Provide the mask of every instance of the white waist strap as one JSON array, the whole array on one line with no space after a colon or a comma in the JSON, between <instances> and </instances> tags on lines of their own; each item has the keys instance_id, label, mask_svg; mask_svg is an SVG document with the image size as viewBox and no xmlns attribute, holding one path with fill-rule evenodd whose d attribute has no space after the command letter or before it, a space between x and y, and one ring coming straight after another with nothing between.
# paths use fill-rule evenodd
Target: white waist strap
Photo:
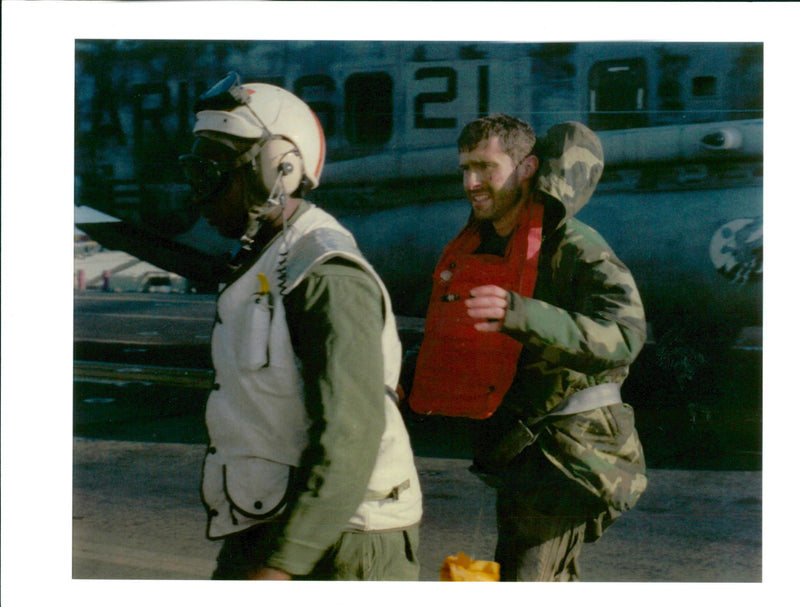
<instances>
[{"instance_id":1,"label":"white waist strap","mask_svg":"<svg viewBox=\"0 0 800 607\"><path fill-rule=\"evenodd\" d=\"M570 415L613 404L622 403L620 385L616 383L604 383L587 388L574 393L565 399L556 407L547 414L536 419L533 424L549 416L557 416Z\"/></svg>"}]
</instances>

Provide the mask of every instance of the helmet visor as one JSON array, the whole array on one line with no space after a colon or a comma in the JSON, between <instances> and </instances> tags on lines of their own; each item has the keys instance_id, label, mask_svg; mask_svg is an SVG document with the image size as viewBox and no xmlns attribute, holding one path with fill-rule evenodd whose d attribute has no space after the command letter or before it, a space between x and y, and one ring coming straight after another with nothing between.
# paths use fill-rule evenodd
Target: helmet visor
<instances>
[{"instance_id":1,"label":"helmet visor","mask_svg":"<svg viewBox=\"0 0 800 607\"><path fill-rule=\"evenodd\" d=\"M248 91L242 86L240 76L235 72L229 72L226 77L217 83L199 97L196 102L193 109L195 113L206 110L230 111L237 107L248 103L250 95Z\"/></svg>"},{"instance_id":2,"label":"helmet visor","mask_svg":"<svg viewBox=\"0 0 800 607\"><path fill-rule=\"evenodd\" d=\"M185 177L192 190L193 200L198 203L204 203L227 188L231 180L231 172L235 166L229 162L219 162L194 154L188 154L178 157Z\"/></svg>"}]
</instances>

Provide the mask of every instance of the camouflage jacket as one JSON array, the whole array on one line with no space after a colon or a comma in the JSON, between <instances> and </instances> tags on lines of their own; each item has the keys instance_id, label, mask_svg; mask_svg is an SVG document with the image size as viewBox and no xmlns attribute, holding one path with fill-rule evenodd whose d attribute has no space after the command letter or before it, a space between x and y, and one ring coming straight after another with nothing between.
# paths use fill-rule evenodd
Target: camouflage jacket
<instances>
[{"instance_id":1,"label":"camouflage jacket","mask_svg":"<svg viewBox=\"0 0 800 607\"><path fill-rule=\"evenodd\" d=\"M547 413L573 393L605 382L623 383L646 338L646 326L642 302L630 272L596 231L573 217L587 203L603 171L603 155L599 140L589 129L575 122L554 126L535 148L542 162L535 188L545 195L546 219L536 286L532 298L512 292L503 331L524 344L514 382L500 408L527 423ZM628 404L619 403L572 415L548 418L536 444L557 468L607 503L612 519L620 512L633 506L646 487L644 456L634 424L633 410Z\"/></svg>"}]
</instances>

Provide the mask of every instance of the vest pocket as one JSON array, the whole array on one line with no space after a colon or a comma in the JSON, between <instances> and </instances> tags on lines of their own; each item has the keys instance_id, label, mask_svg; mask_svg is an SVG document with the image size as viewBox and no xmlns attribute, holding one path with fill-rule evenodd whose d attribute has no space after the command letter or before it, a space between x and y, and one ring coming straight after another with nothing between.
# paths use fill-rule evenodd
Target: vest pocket
<instances>
[{"instance_id":1,"label":"vest pocket","mask_svg":"<svg viewBox=\"0 0 800 607\"><path fill-rule=\"evenodd\" d=\"M272 294L257 294L251 296L245 308L242 330L242 340L237 350L237 358L239 366L243 369L254 371L269 365L269 348L268 348L273 311Z\"/></svg>"},{"instance_id":2,"label":"vest pocket","mask_svg":"<svg viewBox=\"0 0 800 607\"><path fill-rule=\"evenodd\" d=\"M211 517L224 517L237 526L252 521L263 521L277 516L282 513L291 494L295 476L293 467L263 458L245 456L221 457L217 454L207 454L203 468L202 490L204 502Z\"/></svg>"},{"instance_id":3,"label":"vest pocket","mask_svg":"<svg viewBox=\"0 0 800 607\"><path fill-rule=\"evenodd\" d=\"M284 508L289 496L293 475L293 469L287 465L256 457L233 457L223 467L223 484L226 497L232 508L244 516L258 520L264 520L280 514Z\"/></svg>"}]
</instances>

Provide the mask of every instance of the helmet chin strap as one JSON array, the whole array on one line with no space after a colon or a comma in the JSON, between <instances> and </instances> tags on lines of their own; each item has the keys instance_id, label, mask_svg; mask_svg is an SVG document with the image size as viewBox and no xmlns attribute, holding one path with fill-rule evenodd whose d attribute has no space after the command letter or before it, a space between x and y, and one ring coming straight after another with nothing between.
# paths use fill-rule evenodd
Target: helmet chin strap
<instances>
[{"instance_id":1,"label":"helmet chin strap","mask_svg":"<svg viewBox=\"0 0 800 607\"><path fill-rule=\"evenodd\" d=\"M287 226L287 222L286 193L283 181L283 177L289 174L293 168L291 164L287 163L280 163L278 169L278 175L275 183L271 191L267 200L267 205L271 208L277 206L281 206L281 219L282 227L281 236L282 242L285 237Z\"/></svg>"},{"instance_id":2,"label":"helmet chin strap","mask_svg":"<svg viewBox=\"0 0 800 607\"><path fill-rule=\"evenodd\" d=\"M278 165L278 172L277 177L266 201L269 206L285 206L286 190L283 182L283 178L291 173L294 167L290 163L282 162Z\"/></svg>"}]
</instances>

